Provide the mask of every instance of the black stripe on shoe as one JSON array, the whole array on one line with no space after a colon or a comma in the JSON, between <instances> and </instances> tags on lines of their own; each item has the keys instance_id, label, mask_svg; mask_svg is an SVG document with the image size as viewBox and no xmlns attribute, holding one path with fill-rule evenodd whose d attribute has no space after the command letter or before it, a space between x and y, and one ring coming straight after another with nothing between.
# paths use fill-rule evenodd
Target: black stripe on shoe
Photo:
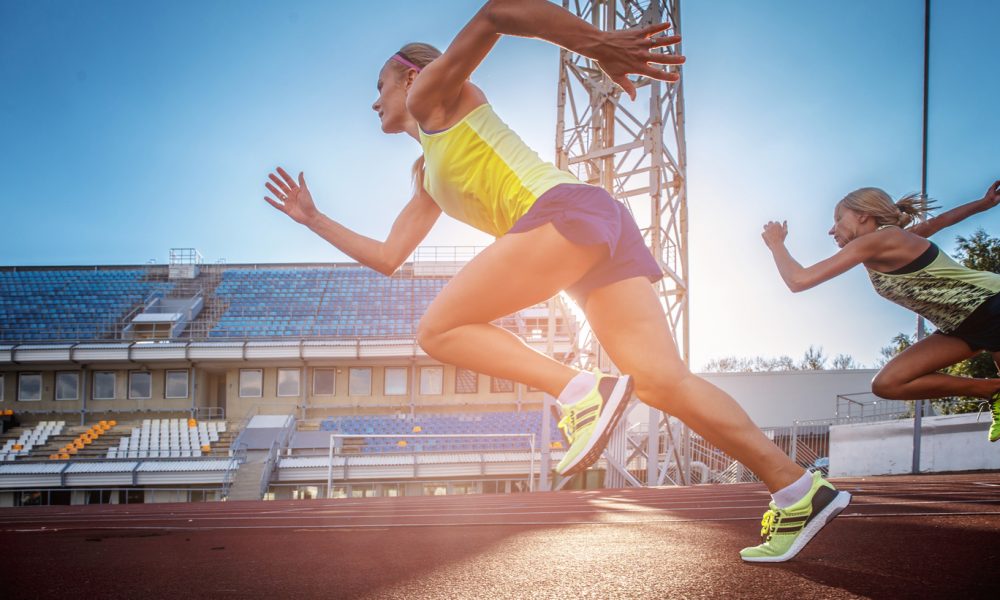
<instances>
[{"instance_id":1,"label":"black stripe on shoe","mask_svg":"<svg viewBox=\"0 0 1000 600\"><path fill-rule=\"evenodd\" d=\"M620 377L602 377L598 385L598 389L605 401L602 406L601 418L604 416L604 408L610 404L609 400L622 377L627 377L624 390L619 401L615 406L614 410L609 416L608 424L603 429L590 449L584 454L576 459L578 461L560 475L568 477L586 469L598 460L603 452L609 438L629 403L633 392L634 379L624 375Z\"/></svg>"},{"instance_id":2,"label":"black stripe on shoe","mask_svg":"<svg viewBox=\"0 0 1000 600\"><path fill-rule=\"evenodd\" d=\"M592 405L582 410L574 415L574 420L577 424L577 427L579 427L581 422L593 413L595 419L599 415L600 407ZM604 405L602 402L602 408Z\"/></svg>"},{"instance_id":3,"label":"black stripe on shoe","mask_svg":"<svg viewBox=\"0 0 1000 600\"><path fill-rule=\"evenodd\" d=\"M815 493L812 500L812 511L806 520L806 524L810 522L828 506L837 496L838 492L830 487L823 485Z\"/></svg>"}]
</instances>

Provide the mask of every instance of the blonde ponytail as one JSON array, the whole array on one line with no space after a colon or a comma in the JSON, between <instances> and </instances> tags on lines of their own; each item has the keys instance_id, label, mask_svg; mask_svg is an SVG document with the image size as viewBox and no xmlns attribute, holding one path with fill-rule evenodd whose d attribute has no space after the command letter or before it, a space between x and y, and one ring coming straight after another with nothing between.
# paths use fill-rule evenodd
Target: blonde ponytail
<instances>
[{"instance_id":1,"label":"blonde ponytail","mask_svg":"<svg viewBox=\"0 0 1000 600\"><path fill-rule=\"evenodd\" d=\"M918 193L912 193L903 197L894 204L899 211L898 224L901 227L905 227L914 223L926 221L931 211L936 208L926 196Z\"/></svg>"},{"instance_id":2,"label":"blonde ponytail","mask_svg":"<svg viewBox=\"0 0 1000 600\"><path fill-rule=\"evenodd\" d=\"M935 209L927 197L920 194L908 194L895 203L884 190L869 187L856 190L848 194L840 201L840 205L861 214L866 214L874 218L878 226L892 225L904 228L927 219L931 210Z\"/></svg>"}]
</instances>

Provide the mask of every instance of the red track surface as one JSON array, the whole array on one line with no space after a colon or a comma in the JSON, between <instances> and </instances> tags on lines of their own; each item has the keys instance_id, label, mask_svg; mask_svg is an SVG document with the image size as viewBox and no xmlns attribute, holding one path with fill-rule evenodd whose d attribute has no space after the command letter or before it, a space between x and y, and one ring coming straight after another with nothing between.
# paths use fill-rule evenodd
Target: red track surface
<instances>
[{"instance_id":1,"label":"red track surface","mask_svg":"<svg viewBox=\"0 0 1000 600\"><path fill-rule=\"evenodd\" d=\"M836 480L837 486L855 494L853 503L792 562L754 566L739 561L738 549L756 542L760 518L769 496L760 484L475 496L383 498L341 500L18 508L0 510L0 546L3 550L0 595L7 598L242 598L246 597L401 598L957 598L1000 598L1000 473L964 474Z\"/></svg>"}]
</instances>

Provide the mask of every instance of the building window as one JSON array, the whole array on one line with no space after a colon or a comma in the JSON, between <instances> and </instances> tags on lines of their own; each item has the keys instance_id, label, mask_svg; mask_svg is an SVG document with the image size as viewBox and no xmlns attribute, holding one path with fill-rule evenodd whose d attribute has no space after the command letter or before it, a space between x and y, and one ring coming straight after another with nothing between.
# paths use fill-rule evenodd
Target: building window
<instances>
[{"instance_id":1,"label":"building window","mask_svg":"<svg viewBox=\"0 0 1000 600\"><path fill-rule=\"evenodd\" d=\"M188 370L174 370L166 372L165 381L165 398L171 399L178 398L187 398L189 394L188 388L189 374Z\"/></svg>"},{"instance_id":2,"label":"building window","mask_svg":"<svg viewBox=\"0 0 1000 600\"><path fill-rule=\"evenodd\" d=\"M40 401L42 392L42 375L39 373L20 373L18 377L18 400L23 402L26 401Z\"/></svg>"},{"instance_id":3,"label":"building window","mask_svg":"<svg viewBox=\"0 0 1000 600\"><path fill-rule=\"evenodd\" d=\"M261 397L263 386L263 374L261 369L240 369L240 382L239 397Z\"/></svg>"},{"instance_id":4,"label":"building window","mask_svg":"<svg viewBox=\"0 0 1000 600\"><path fill-rule=\"evenodd\" d=\"M277 393L278 397L296 397L300 395L300 388L301 370L299 369L283 368L278 370Z\"/></svg>"},{"instance_id":5,"label":"building window","mask_svg":"<svg viewBox=\"0 0 1000 600\"><path fill-rule=\"evenodd\" d=\"M420 395L441 395L443 392L443 367L420 367Z\"/></svg>"},{"instance_id":6,"label":"building window","mask_svg":"<svg viewBox=\"0 0 1000 600\"><path fill-rule=\"evenodd\" d=\"M318 396L331 396L335 395L336 370L332 369L316 369L313 371L314 377L313 382L313 395Z\"/></svg>"},{"instance_id":7,"label":"building window","mask_svg":"<svg viewBox=\"0 0 1000 600\"><path fill-rule=\"evenodd\" d=\"M514 392L514 383L512 380L499 378L491 377L491 384L490 389L491 393L510 393Z\"/></svg>"},{"instance_id":8,"label":"building window","mask_svg":"<svg viewBox=\"0 0 1000 600\"><path fill-rule=\"evenodd\" d=\"M386 396L391 396L406 395L408 388L408 369L405 367L386 367L384 371L384 392Z\"/></svg>"},{"instance_id":9,"label":"building window","mask_svg":"<svg viewBox=\"0 0 1000 600\"><path fill-rule=\"evenodd\" d=\"M113 400L116 396L116 373L111 371L96 371L93 375L93 389L92 398L96 400Z\"/></svg>"},{"instance_id":10,"label":"building window","mask_svg":"<svg viewBox=\"0 0 1000 600\"><path fill-rule=\"evenodd\" d=\"M129 372L129 386L128 399L150 399L152 384L150 372Z\"/></svg>"},{"instance_id":11,"label":"building window","mask_svg":"<svg viewBox=\"0 0 1000 600\"><path fill-rule=\"evenodd\" d=\"M77 372L58 372L56 375L56 383L55 398L57 401L64 400L68 401L79 400L80 374Z\"/></svg>"},{"instance_id":12,"label":"building window","mask_svg":"<svg viewBox=\"0 0 1000 600\"><path fill-rule=\"evenodd\" d=\"M473 394L478 393L478 373L468 369L456 368L455 389L456 394Z\"/></svg>"},{"instance_id":13,"label":"building window","mask_svg":"<svg viewBox=\"0 0 1000 600\"><path fill-rule=\"evenodd\" d=\"M369 367L361 367L359 368L350 368L349 375L349 395L354 396L371 396L372 369Z\"/></svg>"}]
</instances>

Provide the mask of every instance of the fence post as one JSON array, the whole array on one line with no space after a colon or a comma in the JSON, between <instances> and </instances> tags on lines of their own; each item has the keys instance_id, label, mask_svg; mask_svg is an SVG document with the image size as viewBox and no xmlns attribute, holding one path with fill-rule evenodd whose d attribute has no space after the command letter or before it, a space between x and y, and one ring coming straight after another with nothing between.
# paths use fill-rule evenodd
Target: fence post
<instances>
[{"instance_id":1,"label":"fence post","mask_svg":"<svg viewBox=\"0 0 1000 600\"><path fill-rule=\"evenodd\" d=\"M797 439L798 421L793 421L791 432L791 439L790 458L793 463L797 463Z\"/></svg>"}]
</instances>

